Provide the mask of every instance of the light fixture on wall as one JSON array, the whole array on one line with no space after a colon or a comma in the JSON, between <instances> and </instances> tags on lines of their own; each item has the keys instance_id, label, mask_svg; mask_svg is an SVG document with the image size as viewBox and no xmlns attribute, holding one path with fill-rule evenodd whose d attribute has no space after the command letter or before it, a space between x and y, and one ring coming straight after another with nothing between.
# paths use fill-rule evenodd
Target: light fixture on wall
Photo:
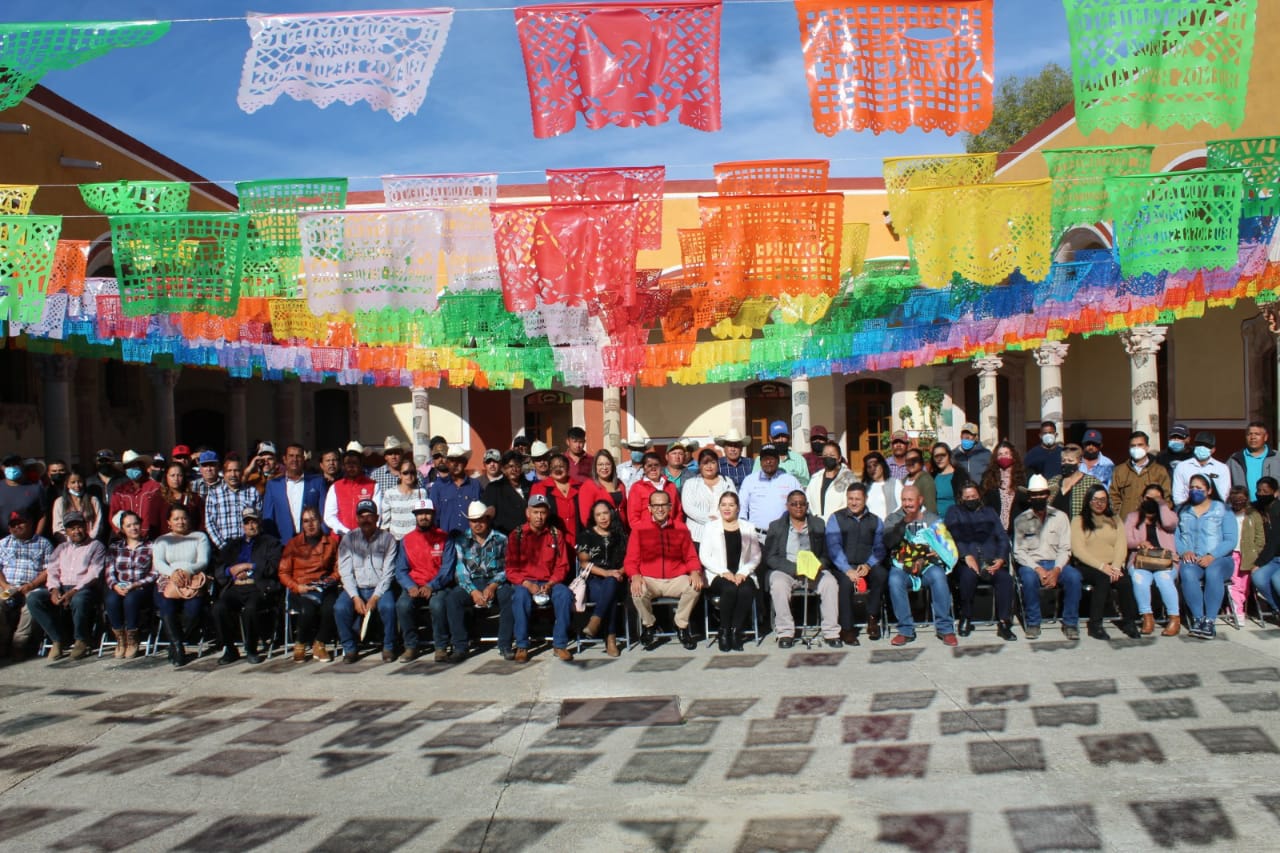
<instances>
[{"instance_id":1,"label":"light fixture on wall","mask_svg":"<svg viewBox=\"0 0 1280 853\"><path fill-rule=\"evenodd\" d=\"M13 122L0 122L0 133L13 134L29 134L31 129L29 124Z\"/></svg>"},{"instance_id":2,"label":"light fixture on wall","mask_svg":"<svg viewBox=\"0 0 1280 853\"><path fill-rule=\"evenodd\" d=\"M102 161L61 156L58 163L65 168L72 168L98 170L102 168Z\"/></svg>"}]
</instances>

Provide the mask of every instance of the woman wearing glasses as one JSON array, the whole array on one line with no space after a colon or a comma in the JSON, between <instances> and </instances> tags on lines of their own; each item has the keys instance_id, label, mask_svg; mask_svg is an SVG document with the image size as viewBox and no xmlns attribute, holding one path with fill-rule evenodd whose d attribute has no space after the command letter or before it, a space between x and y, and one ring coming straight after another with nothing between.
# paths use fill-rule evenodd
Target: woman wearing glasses
<instances>
[{"instance_id":1,"label":"woman wearing glasses","mask_svg":"<svg viewBox=\"0 0 1280 853\"><path fill-rule=\"evenodd\" d=\"M1118 590L1122 615L1121 630L1131 638L1141 637L1136 624L1137 610L1130 576L1125 569L1128 554L1127 537L1124 528L1113 512L1106 487L1099 484L1088 488L1082 512L1071 521L1071 551L1084 583L1092 586L1089 600L1088 635L1094 639L1105 640L1111 639L1102 624L1109 591L1114 585Z\"/></svg>"}]
</instances>

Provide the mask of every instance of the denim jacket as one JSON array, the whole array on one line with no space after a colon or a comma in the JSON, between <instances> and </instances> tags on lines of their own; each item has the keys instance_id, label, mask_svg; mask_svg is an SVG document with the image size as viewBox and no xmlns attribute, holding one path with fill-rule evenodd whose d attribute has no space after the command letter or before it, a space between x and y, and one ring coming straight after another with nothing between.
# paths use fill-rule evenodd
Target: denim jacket
<instances>
[{"instance_id":1,"label":"denim jacket","mask_svg":"<svg viewBox=\"0 0 1280 853\"><path fill-rule=\"evenodd\" d=\"M1235 550L1238 535L1236 520L1221 501L1211 500L1209 510L1199 517L1190 505L1184 505L1180 511L1175 540L1179 554L1190 551L1198 555L1209 554L1216 559L1228 556Z\"/></svg>"}]
</instances>

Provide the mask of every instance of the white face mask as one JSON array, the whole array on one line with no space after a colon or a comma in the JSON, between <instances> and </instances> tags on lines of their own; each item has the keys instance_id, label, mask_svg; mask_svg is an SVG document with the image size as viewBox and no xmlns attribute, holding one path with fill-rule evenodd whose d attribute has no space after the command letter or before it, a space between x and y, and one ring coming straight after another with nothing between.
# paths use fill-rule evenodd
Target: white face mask
<instances>
[{"instance_id":1,"label":"white face mask","mask_svg":"<svg viewBox=\"0 0 1280 853\"><path fill-rule=\"evenodd\" d=\"M1148 452L1145 447L1137 446L1133 446L1129 448L1129 453L1132 460L1136 462L1140 462L1147 456Z\"/></svg>"},{"instance_id":2,"label":"white face mask","mask_svg":"<svg viewBox=\"0 0 1280 853\"><path fill-rule=\"evenodd\" d=\"M1044 446L1049 447L1054 447L1057 443L1057 433L1047 433L1041 435L1041 441Z\"/></svg>"}]
</instances>

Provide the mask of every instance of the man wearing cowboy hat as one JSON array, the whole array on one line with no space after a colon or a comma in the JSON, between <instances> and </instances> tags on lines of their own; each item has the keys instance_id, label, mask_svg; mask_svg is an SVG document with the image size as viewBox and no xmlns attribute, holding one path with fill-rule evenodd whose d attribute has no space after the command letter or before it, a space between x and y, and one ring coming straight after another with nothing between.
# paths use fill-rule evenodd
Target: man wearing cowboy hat
<instances>
[{"instance_id":1,"label":"man wearing cowboy hat","mask_svg":"<svg viewBox=\"0 0 1280 853\"><path fill-rule=\"evenodd\" d=\"M435 508L435 515L439 528L447 534L466 530L465 508L472 502L480 499L482 489L479 481L467 475L467 466L471 453L470 449L461 444L449 445L446 453L449 476L436 478L428 490L428 495Z\"/></svg>"},{"instance_id":2,"label":"man wearing cowboy hat","mask_svg":"<svg viewBox=\"0 0 1280 853\"><path fill-rule=\"evenodd\" d=\"M752 473L754 466L753 460L744 454L744 448L750 441L750 437L744 437L738 429L732 427L728 432L716 439L718 445L723 449L724 453L720 460L720 473L734 483L735 490L740 492L745 478Z\"/></svg>"},{"instance_id":3,"label":"man wearing cowboy hat","mask_svg":"<svg viewBox=\"0 0 1280 853\"><path fill-rule=\"evenodd\" d=\"M637 433L626 440L623 445L628 452L627 458L616 466L616 474L627 490L643 476L642 462L644 454L651 446L649 439L642 433Z\"/></svg>"},{"instance_id":4,"label":"man wearing cowboy hat","mask_svg":"<svg viewBox=\"0 0 1280 853\"><path fill-rule=\"evenodd\" d=\"M123 456L124 469L128 482L114 489L109 508L109 517L114 518L122 511L132 511L141 518L141 534L144 539L151 540L161 534L168 508L167 503L163 498L161 486L147 476L150 458L129 449Z\"/></svg>"},{"instance_id":5,"label":"man wearing cowboy hat","mask_svg":"<svg viewBox=\"0 0 1280 853\"><path fill-rule=\"evenodd\" d=\"M382 493L388 493L398 488L400 480L399 472L406 450L405 446L398 437L392 435L384 438L382 455L385 463L371 471L369 475L379 487ZM414 483L414 487L423 487L422 482Z\"/></svg>"},{"instance_id":6,"label":"man wearing cowboy hat","mask_svg":"<svg viewBox=\"0 0 1280 853\"><path fill-rule=\"evenodd\" d=\"M497 649L505 660L514 660L515 654L513 649L514 621L512 606L513 587L506 578L506 554L508 537L492 528L494 510L482 502L476 501L470 504L466 512L469 530L451 536L456 555L456 570L459 587L469 596L477 615L492 613L496 603L499 616Z\"/></svg>"}]
</instances>

